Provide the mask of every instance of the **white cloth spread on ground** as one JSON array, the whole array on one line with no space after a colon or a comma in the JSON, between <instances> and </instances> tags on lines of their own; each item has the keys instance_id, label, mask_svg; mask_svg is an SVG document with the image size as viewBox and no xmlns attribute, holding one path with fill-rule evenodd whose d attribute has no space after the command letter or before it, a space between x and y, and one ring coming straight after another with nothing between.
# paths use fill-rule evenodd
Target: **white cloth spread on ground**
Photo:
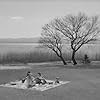
<instances>
[{"instance_id":1,"label":"white cloth spread on ground","mask_svg":"<svg viewBox=\"0 0 100 100\"><path fill-rule=\"evenodd\" d=\"M50 80L46 80L47 82L47 83L43 85L42 84L38 85L40 84L37 84L34 86L30 88L27 88L27 82L26 80L23 84L22 81L18 81L12 82L5 84L0 85L1 86L5 87L9 87L19 89L28 89L33 90L44 91L49 89L54 88L61 85L69 83L71 81L60 81L60 83L56 83L55 85L54 81ZM52 84L47 84L50 83Z\"/></svg>"}]
</instances>

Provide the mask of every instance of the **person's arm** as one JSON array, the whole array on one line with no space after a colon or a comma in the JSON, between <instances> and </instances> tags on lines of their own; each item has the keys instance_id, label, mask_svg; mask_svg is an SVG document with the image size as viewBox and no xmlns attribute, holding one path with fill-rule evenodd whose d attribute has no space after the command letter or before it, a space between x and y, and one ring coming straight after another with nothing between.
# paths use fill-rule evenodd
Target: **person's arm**
<instances>
[{"instance_id":1,"label":"person's arm","mask_svg":"<svg viewBox=\"0 0 100 100\"><path fill-rule=\"evenodd\" d=\"M27 75L26 77L22 79L22 83L24 83L27 78Z\"/></svg>"}]
</instances>

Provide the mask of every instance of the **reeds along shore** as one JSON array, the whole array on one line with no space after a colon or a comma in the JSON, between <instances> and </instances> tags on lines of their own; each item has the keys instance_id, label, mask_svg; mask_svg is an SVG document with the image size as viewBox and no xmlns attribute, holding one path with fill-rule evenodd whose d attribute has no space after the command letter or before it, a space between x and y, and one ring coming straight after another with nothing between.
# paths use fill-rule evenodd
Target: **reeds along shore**
<instances>
[{"instance_id":1,"label":"reeds along shore","mask_svg":"<svg viewBox=\"0 0 100 100\"><path fill-rule=\"evenodd\" d=\"M51 52L47 52L33 51L34 52L20 53L9 53L1 55L0 56L0 64L5 64L20 63L25 63L23 64L30 63L34 63L45 62L56 61L60 61L60 60L56 55L55 53ZM93 61L91 60L96 61L100 61L100 54L93 54L95 55L86 54L88 55L90 60ZM64 52L63 55L65 60L67 61L71 61L71 52ZM76 55L76 60L82 60L84 57L84 53L80 52L79 51Z\"/></svg>"}]
</instances>

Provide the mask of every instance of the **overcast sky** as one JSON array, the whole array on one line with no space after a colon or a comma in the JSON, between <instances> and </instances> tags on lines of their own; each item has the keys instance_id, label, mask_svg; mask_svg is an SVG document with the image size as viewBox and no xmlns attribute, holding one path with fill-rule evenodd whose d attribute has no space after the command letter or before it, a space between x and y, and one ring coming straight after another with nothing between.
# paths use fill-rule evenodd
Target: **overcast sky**
<instances>
[{"instance_id":1,"label":"overcast sky","mask_svg":"<svg viewBox=\"0 0 100 100\"><path fill-rule=\"evenodd\" d=\"M49 22L51 20L56 17L68 15L66 14L77 14L79 12L83 12L89 15L100 15L100 1L98 0L0 0L0 38L27 38L40 36L41 31L41 27L45 24Z\"/></svg>"}]
</instances>

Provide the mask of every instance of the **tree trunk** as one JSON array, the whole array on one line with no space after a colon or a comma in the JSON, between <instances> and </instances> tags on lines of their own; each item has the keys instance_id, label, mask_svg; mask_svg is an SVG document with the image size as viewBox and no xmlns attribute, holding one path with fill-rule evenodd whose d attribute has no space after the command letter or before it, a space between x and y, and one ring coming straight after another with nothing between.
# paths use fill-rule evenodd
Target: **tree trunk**
<instances>
[{"instance_id":1,"label":"tree trunk","mask_svg":"<svg viewBox=\"0 0 100 100\"><path fill-rule=\"evenodd\" d=\"M54 51L59 58L60 58L64 65L66 65L67 64L64 59L61 51L59 49L60 54L57 53L59 52Z\"/></svg>"},{"instance_id":2,"label":"tree trunk","mask_svg":"<svg viewBox=\"0 0 100 100\"><path fill-rule=\"evenodd\" d=\"M64 65L68 65L67 64L63 57L61 55L60 57Z\"/></svg>"},{"instance_id":3,"label":"tree trunk","mask_svg":"<svg viewBox=\"0 0 100 100\"><path fill-rule=\"evenodd\" d=\"M76 51L73 50L72 55L72 60L74 65L78 64L77 63L75 59L75 55Z\"/></svg>"}]
</instances>

